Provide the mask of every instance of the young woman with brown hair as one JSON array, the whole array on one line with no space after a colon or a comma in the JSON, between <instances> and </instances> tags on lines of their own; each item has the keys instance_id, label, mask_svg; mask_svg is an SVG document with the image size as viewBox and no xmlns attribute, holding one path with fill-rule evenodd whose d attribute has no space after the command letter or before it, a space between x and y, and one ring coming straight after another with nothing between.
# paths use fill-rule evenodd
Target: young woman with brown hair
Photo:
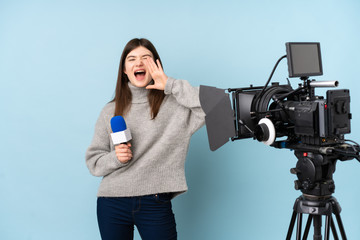
<instances>
[{"instance_id":1,"label":"young woman with brown hair","mask_svg":"<svg viewBox=\"0 0 360 240\"><path fill-rule=\"evenodd\" d=\"M97 213L100 232L103 240L118 239L133 239L134 226L136 226L142 238L161 240L177 239L176 225L171 203L171 199L187 190L184 167L191 135L203 125L205 115L200 106L198 88L194 88L186 80L175 80L164 73L159 55L151 42L146 39L133 39L128 42L123 51L120 62L115 98L103 108L97 121L93 140L86 153L86 164L93 175L103 177L98 192ZM119 115L123 116L132 135L131 143L123 144L114 146L110 138L111 129L110 118Z\"/></svg>"}]
</instances>

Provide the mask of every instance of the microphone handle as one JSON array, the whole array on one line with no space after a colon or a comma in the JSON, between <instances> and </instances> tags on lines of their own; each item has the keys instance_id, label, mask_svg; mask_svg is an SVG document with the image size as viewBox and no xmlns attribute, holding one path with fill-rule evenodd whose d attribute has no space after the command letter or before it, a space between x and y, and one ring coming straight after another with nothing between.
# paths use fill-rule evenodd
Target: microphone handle
<instances>
[{"instance_id":1,"label":"microphone handle","mask_svg":"<svg viewBox=\"0 0 360 240\"><path fill-rule=\"evenodd\" d=\"M129 129L125 129L124 131L114 132L116 133L111 133L111 137L114 145L122 144L126 144L128 142L132 139L131 133Z\"/></svg>"}]
</instances>

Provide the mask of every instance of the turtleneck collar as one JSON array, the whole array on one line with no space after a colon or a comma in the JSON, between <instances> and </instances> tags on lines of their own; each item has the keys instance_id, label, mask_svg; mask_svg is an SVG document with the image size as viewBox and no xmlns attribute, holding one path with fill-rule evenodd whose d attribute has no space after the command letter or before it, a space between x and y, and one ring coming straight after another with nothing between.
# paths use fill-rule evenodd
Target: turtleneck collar
<instances>
[{"instance_id":1,"label":"turtleneck collar","mask_svg":"<svg viewBox=\"0 0 360 240\"><path fill-rule=\"evenodd\" d=\"M128 85L132 94L132 103L146 103L148 102L148 98L147 98L149 90L148 90L145 88L143 88L137 87L131 84L129 80Z\"/></svg>"}]
</instances>

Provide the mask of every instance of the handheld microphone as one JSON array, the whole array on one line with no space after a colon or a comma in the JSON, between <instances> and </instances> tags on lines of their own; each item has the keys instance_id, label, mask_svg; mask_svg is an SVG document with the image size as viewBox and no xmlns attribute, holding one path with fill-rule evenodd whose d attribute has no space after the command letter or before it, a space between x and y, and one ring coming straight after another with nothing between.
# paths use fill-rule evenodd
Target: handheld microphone
<instances>
[{"instance_id":1,"label":"handheld microphone","mask_svg":"<svg viewBox=\"0 0 360 240\"><path fill-rule=\"evenodd\" d=\"M121 116L114 116L111 120L110 122L113 133L111 133L111 135L112 141L114 145L122 144L124 143L125 144L132 139L132 137L129 129L127 129L125 121L123 117Z\"/></svg>"}]
</instances>

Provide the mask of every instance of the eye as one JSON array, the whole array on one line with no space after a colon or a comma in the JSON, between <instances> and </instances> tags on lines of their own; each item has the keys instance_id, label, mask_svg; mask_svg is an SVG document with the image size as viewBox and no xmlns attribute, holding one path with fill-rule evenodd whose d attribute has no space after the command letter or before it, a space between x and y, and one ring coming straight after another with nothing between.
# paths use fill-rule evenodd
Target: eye
<instances>
[{"instance_id":1,"label":"eye","mask_svg":"<svg viewBox=\"0 0 360 240\"><path fill-rule=\"evenodd\" d=\"M136 58L132 58L128 59L128 61L134 61L135 59Z\"/></svg>"}]
</instances>

